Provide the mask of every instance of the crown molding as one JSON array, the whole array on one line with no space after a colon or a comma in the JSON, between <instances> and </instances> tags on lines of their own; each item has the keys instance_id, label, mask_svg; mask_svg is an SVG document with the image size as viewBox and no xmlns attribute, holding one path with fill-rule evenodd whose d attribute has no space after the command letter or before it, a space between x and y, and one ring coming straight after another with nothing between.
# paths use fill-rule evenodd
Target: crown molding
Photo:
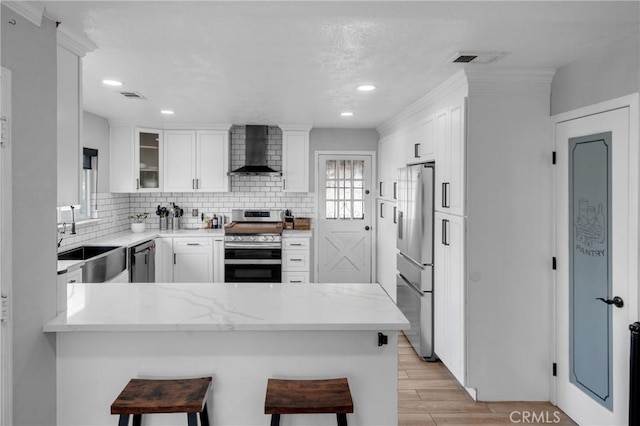
<instances>
[{"instance_id":1,"label":"crown molding","mask_svg":"<svg viewBox=\"0 0 640 426\"><path fill-rule=\"evenodd\" d=\"M376 129L381 136L392 133L395 129L415 116L426 110L432 105L439 100L459 89L464 88L467 83L467 79L464 70L459 70L435 88L409 106L405 108L399 113L376 128Z\"/></svg>"},{"instance_id":2,"label":"crown molding","mask_svg":"<svg viewBox=\"0 0 640 426\"><path fill-rule=\"evenodd\" d=\"M404 109L399 113L376 128L382 137L392 133L428 109L441 99L460 89L466 88L467 95L490 94L495 95L518 94L524 95L529 94L549 94L551 82L557 70L550 68L495 68L468 66L455 73L442 83L415 102Z\"/></svg>"},{"instance_id":3,"label":"crown molding","mask_svg":"<svg viewBox=\"0 0 640 426\"><path fill-rule=\"evenodd\" d=\"M232 124L228 123L185 123L187 122L179 123L167 123L144 121L135 122L123 120L114 120L108 119L109 125L115 127L119 127L126 126L134 128L136 127L147 128L162 130L204 130L227 131L231 131Z\"/></svg>"},{"instance_id":4,"label":"crown molding","mask_svg":"<svg viewBox=\"0 0 640 426\"><path fill-rule=\"evenodd\" d=\"M41 26L45 8L43 6L36 3L32 1L3 1L1 3L24 18L38 27Z\"/></svg>"},{"instance_id":5,"label":"crown molding","mask_svg":"<svg viewBox=\"0 0 640 426\"><path fill-rule=\"evenodd\" d=\"M70 30L61 23L57 28L57 41L58 45L65 48L80 57L84 57L88 53L97 49L97 46L90 40Z\"/></svg>"},{"instance_id":6,"label":"crown molding","mask_svg":"<svg viewBox=\"0 0 640 426\"><path fill-rule=\"evenodd\" d=\"M473 68L469 67L464 70L469 82L485 82L489 81L504 82L516 82L539 83L551 83L557 69L550 68Z\"/></svg>"},{"instance_id":7,"label":"crown molding","mask_svg":"<svg viewBox=\"0 0 640 426\"><path fill-rule=\"evenodd\" d=\"M313 126L309 125L278 125L279 128L283 131L304 131L308 132L311 130Z\"/></svg>"}]
</instances>

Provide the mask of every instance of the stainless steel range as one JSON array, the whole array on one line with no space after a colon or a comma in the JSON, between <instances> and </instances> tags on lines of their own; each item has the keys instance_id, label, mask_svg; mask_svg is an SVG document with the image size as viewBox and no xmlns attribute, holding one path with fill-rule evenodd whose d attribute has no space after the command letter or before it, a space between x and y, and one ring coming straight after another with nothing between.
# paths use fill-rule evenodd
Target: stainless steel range
<instances>
[{"instance_id":1,"label":"stainless steel range","mask_svg":"<svg viewBox=\"0 0 640 426\"><path fill-rule=\"evenodd\" d=\"M282 244L281 240L283 211L279 210L232 210L232 222L225 229L225 282L281 282L282 272Z\"/></svg>"}]
</instances>

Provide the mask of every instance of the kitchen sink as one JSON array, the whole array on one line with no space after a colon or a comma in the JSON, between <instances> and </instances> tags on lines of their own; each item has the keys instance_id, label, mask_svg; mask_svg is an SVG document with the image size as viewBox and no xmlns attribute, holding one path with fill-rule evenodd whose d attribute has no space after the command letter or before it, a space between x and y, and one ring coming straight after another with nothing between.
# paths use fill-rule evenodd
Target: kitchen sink
<instances>
[{"instance_id":1,"label":"kitchen sink","mask_svg":"<svg viewBox=\"0 0 640 426\"><path fill-rule=\"evenodd\" d=\"M82 281L85 283L101 283L107 281L121 273L126 269L126 248L119 246L81 246L76 248L62 252L58 254L58 260L71 260L84 261L82 268Z\"/></svg>"}]
</instances>

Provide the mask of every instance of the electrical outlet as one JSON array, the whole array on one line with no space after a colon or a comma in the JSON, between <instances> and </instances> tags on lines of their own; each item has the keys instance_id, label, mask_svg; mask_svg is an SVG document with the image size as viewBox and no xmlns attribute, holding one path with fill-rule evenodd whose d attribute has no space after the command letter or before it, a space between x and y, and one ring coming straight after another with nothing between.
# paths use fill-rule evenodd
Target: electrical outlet
<instances>
[{"instance_id":1,"label":"electrical outlet","mask_svg":"<svg viewBox=\"0 0 640 426\"><path fill-rule=\"evenodd\" d=\"M199 213L199 210L197 209L192 209L192 217L198 217Z\"/></svg>"}]
</instances>

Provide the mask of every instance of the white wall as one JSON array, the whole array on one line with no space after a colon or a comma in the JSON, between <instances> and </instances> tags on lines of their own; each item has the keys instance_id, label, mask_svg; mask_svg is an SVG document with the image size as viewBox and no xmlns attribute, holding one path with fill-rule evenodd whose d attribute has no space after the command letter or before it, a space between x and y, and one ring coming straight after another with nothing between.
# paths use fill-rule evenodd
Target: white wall
<instances>
[{"instance_id":1,"label":"white wall","mask_svg":"<svg viewBox=\"0 0 640 426\"><path fill-rule=\"evenodd\" d=\"M581 58L559 69L553 79L551 93L551 114L553 115L633 93L640 91L640 34L611 45L604 49L592 52L589 56Z\"/></svg>"},{"instance_id":2,"label":"white wall","mask_svg":"<svg viewBox=\"0 0 640 426\"><path fill-rule=\"evenodd\" d=\"M106 118L84 111L83 116L83 127L81 143L81 147L98 149L98 156L99 160L98 169L98 192L101 193L109 192L109 123Z\"/></svg>"},{"instance_id":3,"label":"white wall","mask_svg":"<svg viewBox=\"0 0 640 426\"><path fill-rule=\"evenodd\" d=\"M13 322L13 426L50 426L56 417L56 387L55 336L42 333L42 324L56 315L56 246L57 146L56 142L57 126L56 37L55 22L44 18L40 29L2 5L1 64L12 71L13 144L12 148L13 264L13 302L12 306ZM8 20L15 20L15 25L8 24Z\"/></svg>"}]
</instances>

